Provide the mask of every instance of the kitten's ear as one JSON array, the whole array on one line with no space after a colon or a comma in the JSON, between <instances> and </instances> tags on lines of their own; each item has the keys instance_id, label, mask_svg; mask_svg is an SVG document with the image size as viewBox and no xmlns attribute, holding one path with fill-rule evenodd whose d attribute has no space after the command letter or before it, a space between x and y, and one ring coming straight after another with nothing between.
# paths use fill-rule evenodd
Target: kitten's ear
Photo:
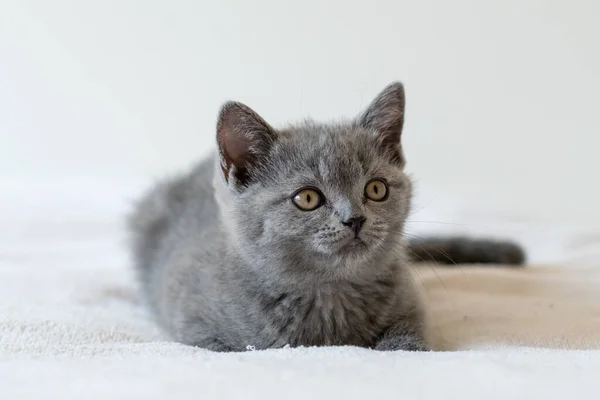
<instances>
[{"instance_id":1,"label":"kitten's ear","mask_svg":"<svg viewBox=\"0 0 600 400\"><path fill-rule=\"evenodd\" d=\"M394 162L404 165L404 159L400 144L400 139L404 122L405 102L404 86L399 82L394 82L386 87L371 103L363 113L359 116L359 124L366 128L374 130L380 139L384 151L390 154Z\"/></svg>"},{"instance_id":2,"label":"kitten's ear","mask_svg":"<svg viewBox=\"0 0 600 400\"><path fill-rule=\"evenodd\" d=\"M220 112L217 127L217 141L219 149L220 162L225 180L230 184L245 186L249 183L252 169L261 157L265 156L275 139L276 135L275 130L268 125L259 115L246 105L238 102L228 102L223 105Z\"/></svg>"}]
</instances>

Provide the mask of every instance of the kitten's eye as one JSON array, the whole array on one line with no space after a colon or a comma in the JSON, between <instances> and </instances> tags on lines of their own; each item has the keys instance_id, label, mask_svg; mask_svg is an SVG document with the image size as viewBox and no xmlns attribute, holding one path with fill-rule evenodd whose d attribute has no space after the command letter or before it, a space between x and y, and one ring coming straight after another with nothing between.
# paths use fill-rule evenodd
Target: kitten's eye
<instances>
[{"instance_id":1,"label":"kitten's eye","mask_svg":"<svg viewBox=\"0 0 600 400\"><path fill-rule=\"evenodd\" d=\"M386 181L382 179L373 179L366 184L365 189L365 196L369 199L375 201L383 201L387 199L388 195L388 186Z\"/></svg>"},{"instance_id":2,"label":"kitten's eye","mask_svg":"<svg viewBox=\"0 0 600 400\"><path fill-rule=\"evenodd\" d=\"M305 188L298 191L294 194L292 198L292 202L300 209L304 211L312 211L320 207L323 203L324 196L316 189L314 188Z\"/></svg>"}]
</instances>

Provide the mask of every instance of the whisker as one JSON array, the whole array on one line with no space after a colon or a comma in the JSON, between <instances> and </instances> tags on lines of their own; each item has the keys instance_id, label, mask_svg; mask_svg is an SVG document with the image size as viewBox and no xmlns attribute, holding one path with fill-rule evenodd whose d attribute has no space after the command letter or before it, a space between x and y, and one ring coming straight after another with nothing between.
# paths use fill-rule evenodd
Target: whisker
<instances>
[{"instance_id":1,"label":"whisker","mask_svg":"<svg viewBox=\"0 0 600 400\"><path fill-rule=\"evenodd\" d=\"M408 217L409 217L421 211L426 207L430 205L433 200L434 199L431 199L424 205L420 208L416 210L410 212L407 216Z\"/></svg>"},{"instance_id":2,"label":"whisker","mask_svg":"<svg viewBox=\"0 0 600 400\"><path fill-rule=\"evenodd\" d=\"M410 223L428 223L444 225L467 227L471 226L473 225L466 224L447 222L437 221L417 220L408 220L405 222Z\"/></svg>"},{"instance_id":3,"label":"whisker","mask_svg":"<svg viewBox=\"0 0 600 400\"><path fill-rule=\"evenodd\" d=\"M443 250L440 248L435 248L435 247L432 249L440 253L445 258L450 262L456 266L458 266L456 262ZM418 240L427 240L416 235L406 232L405 231L405 235L410 238ZM431 256L431 254L425 250L423 246L418 246L424 251Z\"/></svg>"},{"instance_id":4,"label":"whisker","mask_svg":"<svg viewBox=\"0 0 600 400\"><path fill-rule=\"evenodd\" d=\"M440 248L434 248L432 249L438 252L451 263L457 268L461 271L461 272L465 277L465 273L462 267L453 260L451 256L442 249ZM405 235L411 238L418 240L426 240L416 235L412 234L408 232L405 232ZM423 250L424 251L431 256L431 254L426 251L422 246L420 246Z\"/></svg>"},{"instance_id":5,"label":"whisker","mask_svg":"<svg viewBox=\"0 0 600 400\"><path fill-rule=\"evenodd\" d=\"M413 274L411 274L411 279L414 281L417 277L421 284L420 287L423 288L422 293L424 293L427 297L428 301L432 301L431 300L429 293L426 289L425 281L424 280L422 276L418 271L418 268L416 268L410 263L409 262L409 267L413 272Z\"/></svg>"},{"instance_id":6,"label":"whisker","mask_svg":"<svg viewBox=\"0 0 600 400\"><path fill-rule=\"evenodd\" d=\"M414 277L418 278L421 284L421 287L425 289L426 287L425 282L422 275L418 272L419 269L414 267L412 263L409 262L408 264L409 268L413 271L412 277L414 274ZM411 250L399 242L398 245L404 249L409 252L413 252ZM430 300L429 294L426 289L422 291L425 293L429 300ZM419 258L418 254L412 253ZM410 278L413 279L415 278Z\"/></svg>"},{"instance_id":7,"label":"whisker","mask_svg":"<svg viewBox=\"0 0 600 400\"><path fill-rule=\"evenodd\" d=\"M436 276L438 280L444 288L446 290L448 289L447 288L445 284L435 269L428 263L422 257L406 246L400 243L397 243L401 246L407 251L411 253L415 256L419 258L423 263L428 264L431 269ZM427 250L423 249L430 257L432 262L439 266L439 265Z\"/></svg>"}]
</instances>

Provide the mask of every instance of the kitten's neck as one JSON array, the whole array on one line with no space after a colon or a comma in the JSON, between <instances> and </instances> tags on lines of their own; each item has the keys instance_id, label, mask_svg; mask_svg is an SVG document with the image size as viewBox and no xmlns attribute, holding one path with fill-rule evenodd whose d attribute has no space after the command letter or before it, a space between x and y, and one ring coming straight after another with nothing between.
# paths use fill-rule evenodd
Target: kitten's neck
<instances>
[{"instance_id":1,"label":"kitten's neck","mask_svg":"<svg viewBox=\"0 0 600 400\"><path fill-rule=\"evenodd\" d=\"M234 246L230 246L230 254L234 254L237 261L236 276L250 282L260 282L260 287L269 288L269 290L282 290L292 292L305 292L310 293L341 284L356 285L370 284L381 279L386 279L397 274L400 269L406 268L406 262L395 254L384 254L368 258L338 262L319 258L311 261L303 260L293 260L289 257L277 257L272 254L266 255L252 255L244 254Z\"/></svg>"}]
</instances>

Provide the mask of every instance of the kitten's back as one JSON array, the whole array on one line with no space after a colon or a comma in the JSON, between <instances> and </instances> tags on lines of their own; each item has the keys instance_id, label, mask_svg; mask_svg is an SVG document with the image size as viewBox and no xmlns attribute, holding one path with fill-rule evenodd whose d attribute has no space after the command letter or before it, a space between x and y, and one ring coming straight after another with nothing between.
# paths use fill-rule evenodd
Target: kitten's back
<instances>
[{"instance_id":1,"label":"kitten's back","mask_svg":"<svg viewBox=\"0 0 600 400\"><path fill-rule=\"evenodd\" d=\"M213 159L209 158L198 165L192 172L160 181L144 195L134 208L128 219L128 225L132 238L134 261L142 279L146 279L156 264L157 255L165 245L163 240L174 225L181 223L187 224L196 221L202 221L202 225L209 226L216 224L216 214L217 206L214 201L212 185ZM194 218L183 221L185 214L191 214Z\"/></svg>"}]
</instances>

